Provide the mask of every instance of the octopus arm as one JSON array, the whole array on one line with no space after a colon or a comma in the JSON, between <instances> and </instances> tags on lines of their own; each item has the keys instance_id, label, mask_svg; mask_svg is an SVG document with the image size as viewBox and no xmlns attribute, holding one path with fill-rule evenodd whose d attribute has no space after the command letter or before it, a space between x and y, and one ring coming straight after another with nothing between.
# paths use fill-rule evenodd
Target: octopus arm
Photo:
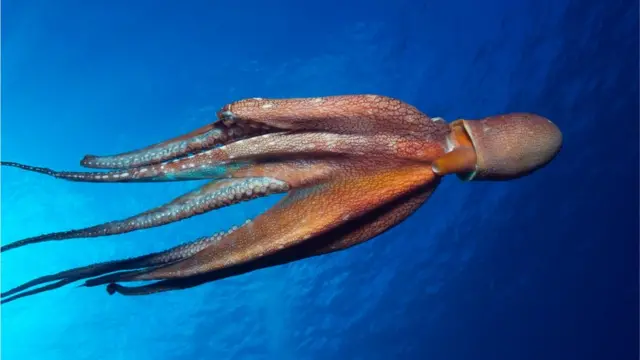
<instances>
[{"instance_id":1,"label":"octopus arm","mask_svg":"<svg viewBox=\"0 0 640 360\"><path fill-rule=\"evenodd\" d=\"M401 137L388 134L367 136L348 134L336 134L325 132L311 132L309 133L275 133L246 139L193 155L162 163L128 169L103 172L81 172L59 171L44 167L39 167L21 163L2 161L1 165L38 173L64 180L80 182L158 182L213 179L233 176L233 172L265 163L281 162L297 160L318 161L337 161L346 157L370 157L374 154L387 157L398 157L408 159L425 155L421 152L439 153L439 146L427 146L419 151L407 146Z\"/></svg>"},{"instance_id":2,"label":"octopus arm","mask_svg":"<svg viewBox=\"0 0 640 360\"><path fill-rule=\"evenodd\" d=\"M402 101L387 96L363 94L364 95L344 95L309 98L289 98L285 99L265 98L244 99L225 105L218 113L218 117L229 123L240 124L259 124L266 127L287 130L324 131L335 133L368 135L385 133L390 134L424 134L436 132L446 132L446 124L436 122L413 106Z\"/></svg>"},{"instance_id":3,"label":"octopus arm","mask_svg":"<svg viewBox=\"0 0 640 360\"><path fill-rule=\"evenodd\" d=\"M249 166L229 165L225 166L224 173L228 178L214 180L196 190L181 196L171 202L142 213L120 220L113 221L85 228L44 234L16 241L0 247L0 252L31 244L57 240L98 237L120 234L164 225L175 222L217 209L268 195L286 192L294 188L302 188L327 181L333 176L348 169L347 159L337 160L332 161L326 160L287 160L268 162L254 163Z\"/></svg>"},{"instance_id":4,"label":"octopus arm","mask_svg":"<svg viewBox=\"0 0 640 360\"><path fill-rule=\"evenodd\" d=\"M196 151L209 148L224 143L227 138L224 127L221 123L215 122L183 135L138 149L117 154L100 156L88 154L84 156L80 163L83 167L102 169L124 169L137 167L167 161L187 154Z\"/></svg>"},{"instance_id":5,"label":"octopus arm","mask_svg":"<svg viewBox=\"0 0 640 360\"><path fill-rule=\"evenodd\" d=\"M112 282L158 280L184 278L218 271L261 259L268 259L276 254L304 243L308 243L330 231L367 214L384 205L432 183L433 174L429 167L412 165L397 168L389 167L368 172L363 170L356 174L335 179L330 182L303 189L293 190L275 206L252 221L242 226L232 233L190 257L172 264L152 269L114 274L101 279L91 279L87 281L88 287ZM305 257L303 253L299 253L293 260Z\"/></svg>"},{"instance_id":6,"label":"octopus arm","mask_svg":"<svg viewBox=\"0 0 640 360\"><path fill-rule=\"evenodd\" d=\"M90 281L89 286L101 285L107 283L107 290L109 294L117 293L125 296L148 295L168 291L180 290L197 286L206 283L244 274L256 270L281 265L295 261L299 259L322 255L349 248L362 243L394 227L416 211L431 195L437 186L438 181L434 180L434 182L384 205L361 217L348 222L312 240L276 253L270 256L202 274L183 278L164 280L136 286L128 286L108 281L117 279L117 275L98 281Z\"/></svg>"},{"instance_id":7,"label":"octopus arm","mask_svg":"<svg viewBox=\"0 0 640 360\"><path fill-rule=\"evenodd\" d=\"M85 228L66 231L49 233L15 241L0 247L0 252L6 251L27 245L51 241L57 241L78 238L87 238L107 236L126 233L138 230L161 226L220 208L272 194L285 192L290 188L287 183L279 180L265 177L251 177L227 180L212 181L199 189L178 198L166 204L143 213L120 220L105 223Z\"/></svg>"},{"instance_id":8,"label":"octopus arm","mask_svg":"<svg viewBox=\"0 0 640 360\"><path fill-rule=\"evenodd\" d=\"M421 133L442 132L446 132L446 125L431 122L429 118L414 107L397 99L378 95L341 95L312 98L272 99L257 98L240 100L223 106L217 114L219 120L186 134L139 149L118 154L101 156L87 155L80 161L81 165L90 168L113 169L127 169L156 164L194 154L216 147L263 134L286 130L326 131L334 133L345 133L367 135L379 133L396 134Z\"/></svg>"},{"instance_id":9,"label":"octopus arm","mask_svg":"<svg viewBox=\"0 0 640 360\"><path fill-rule=\"evenodd\" d=\"M268 130L266 126L260 127L243 127L218 120L211 124L204 126L189 133L140 149L118 154L101 156L93 155L85 155L79 164L88 168L111 169L129 169L161 163L194 154L250 137L257 136L273 130Z\"/></svg>"},{"instance_id":10,"label":"octopus arm","mask_svg":"<svg viewBox=\"0 0 640 360\"><path fill-rule=\"evenodd\" d=\"M94 277L113 272L132 269L155 267L168 264L185 258L194 254L210 244L219 240L225 235L233 231L238 227L235 227L227 232L220 232L208 237L203 237L189 243L179 245L167 250L131 258L119 260L103 262L63 271L53 274L42 276L22 284L5 292L0 295L2 299L0 303L5 303L36 294L55 289L79 280ZM34 289L28 290L29 289L53 281L57 282Z\"/></svg>"}]
</instances>

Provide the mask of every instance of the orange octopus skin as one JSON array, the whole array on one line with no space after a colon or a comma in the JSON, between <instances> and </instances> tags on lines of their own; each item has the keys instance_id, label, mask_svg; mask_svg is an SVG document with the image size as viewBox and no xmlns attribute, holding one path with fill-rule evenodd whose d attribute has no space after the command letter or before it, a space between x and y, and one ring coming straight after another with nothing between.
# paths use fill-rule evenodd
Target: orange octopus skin
<instances>
[{"instance_id":1,"label":"orange octopus skin","mask_svg":"<svg viewBox=\"0 0 640 360\"><path fill-rule=\"evenodd\" d=\"M1 294L3 303L57 288L78 280L85 280L84 286L106 285L109 294L142 295L187 288L260 269L346 249L371 239L399 224L418 209L436 189L443 176L453 173L465 179L506 180L523 176L548 163L559 151L561 136L555 125L540 116L506 115L478 120L458 120L450 124L439 118L432 118L405 102L381 95L344 95L312 98L274 99L246 99L222 106L216 121L187 134L136 150L108 156L86 155L81 161L82 166L110 171L68 172L10 162L1 164L72 181L93 182L140 182L210 180L207 184L166 204L129 218L85 228L35 236L3 245L1 252L40 242L113 235L163 225L229 205L276 193L287 193L275 206L257 217L229 230L160 252L127 259L94 264L37 278ZM500 153L500 141L504 141L518 156ZM125 286L119 283L131 281L156 281L142 286ZM487 136L488 126L498 129L499 137ZM522 140L525 145L519 148L519 138L523 133L532 138ZM50 283L38 289L33 286Z\"/></svg>"}]
</instances>

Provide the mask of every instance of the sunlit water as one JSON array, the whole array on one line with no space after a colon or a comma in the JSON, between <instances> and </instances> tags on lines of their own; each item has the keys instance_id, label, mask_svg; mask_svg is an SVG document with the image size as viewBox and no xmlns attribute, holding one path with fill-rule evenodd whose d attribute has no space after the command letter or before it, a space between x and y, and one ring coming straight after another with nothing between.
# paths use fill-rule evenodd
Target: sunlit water
<instances>
[{"instance_id":1,"label":"sunlit water","mask_svg":"<svg viewBox=\"0 0 640 360\"><path fill-rule=\"evenodd\" d=\"M37 1L3 0L2 9L2 159L77 171L83 154L110 154L141 147L188 131L212 121L215 111L227 102L248 97L295 97L372 92L401 98L433 116L474 118L512 111L531 111L549 117L564 131L563 152L547 167L527 178L507 183L466 183L447 178L428 203L397 228L356 248L185 290L142 297L108 296L103 287L87 289L70 286L2 306L2 359L448 359L633 359L637 349L637 191L638 2L465 0L441 1L216 1L163 2ZM42 233L81 227L129 216L158 205L195 187L199 183L127 184L89 184L66 182L10 169L2 169L2 239L3 243ZM32 278L76 266L156 251L237 225L268 208L278 196L230 207L164 227L110 237L38 244L2 254L2 290L6 290Z\"/></svg>"}]
</instances>

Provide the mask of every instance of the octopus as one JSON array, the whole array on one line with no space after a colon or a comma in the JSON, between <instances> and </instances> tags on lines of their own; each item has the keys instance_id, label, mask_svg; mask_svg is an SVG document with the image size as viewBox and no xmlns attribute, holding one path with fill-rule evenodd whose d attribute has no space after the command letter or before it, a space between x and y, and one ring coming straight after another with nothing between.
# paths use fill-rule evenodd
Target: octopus
<instances>
[{"instance_id":1,"label":"octopus","mask_svg":"<svg viewBox=\"0 0 640 360\"><path fill-rule=\"evenodd\" d=\"M86 155L79 164L92 170L77 172L63 171L3 161L2 165L76 182L157 182L207 180L202 186L165 204L134 216L85 228L38 235L2 245L1 252L43 242L109 236L165 225L231 205L274 194L285 194L274 206L252 219L221 232L151 254L83 266L36 278L1 294L1 303L52 290L80 280L83 287L105 286L108 294L145 295L188 288L266 268L347 249L374 238L403 222L431 197L445 175L454 175L463 181L507 181L527 176L548 164L558 153L562 145L562 134L558 127L545 117L531 113L511 113L476 119L459 119L449 122L439 117L431 117L410 104L388 96L363 94L304 98L254 98L235 101L217 110L215 121L189 133L139 149L113 155ZM144 282L134 286L126 282Z\"/></svg>"}]
</instances>

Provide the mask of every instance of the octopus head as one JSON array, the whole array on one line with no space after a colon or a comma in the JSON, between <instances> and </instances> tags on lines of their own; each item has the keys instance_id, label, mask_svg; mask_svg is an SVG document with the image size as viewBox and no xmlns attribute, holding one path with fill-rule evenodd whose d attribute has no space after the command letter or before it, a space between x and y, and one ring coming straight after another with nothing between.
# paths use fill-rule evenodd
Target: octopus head
<instances>
[{"instance_id":1,"label":"octopus head","mask_svg":"<svg viewBox=\"0 0 640 360\"><path fill-rule=\"evenodd\" d=\"M562 134L558 127L549 120L541 116L527 113L512 113L475 120L460 119L451 123L450 152L434 162L433 169L437 174L443 175L454 173L463 180L509 180L519 178L529 174L543 167L556 157L562 146Z\"/></svg>"}]
</instances>

